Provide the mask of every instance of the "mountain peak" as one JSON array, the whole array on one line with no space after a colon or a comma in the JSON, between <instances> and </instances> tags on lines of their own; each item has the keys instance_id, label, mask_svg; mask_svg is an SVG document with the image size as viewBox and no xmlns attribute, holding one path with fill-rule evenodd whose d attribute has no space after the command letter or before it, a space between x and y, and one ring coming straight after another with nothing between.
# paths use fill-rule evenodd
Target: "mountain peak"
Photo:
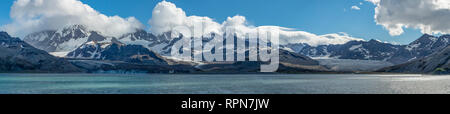
<instances>
[{"instance_id":1,"label":"mountain peak","mask_svg":"<svg viewBox=\"0 0 450 114\"><path fill-rule=\"evenodd\" d=\"M425 34L420 37L420 38L424 38L435 37L435 36L428 34L425 33Z\"/></svg>"},{"instance_id":2,"label":"mountain peak","mask_svg":"<svg viewBox=\"0 0 450 114\"><path fill-rule=\"evenodd\" d=\"M382 43L381 42L380 40L372 39L368 42Z\"/></svg>"},{"instance_id":3,"label":"mountain peak","mask_svg":"<svg viewBox=\"0 0 450 114\"><path fill-rule=\"evenodd\" d=\"M0 38L10 38L11 37L7 32L1 31L0 32Z\"/></svg>"},{"instance_id":4,"label":"mountain peak","mask_svg":"<svg viewBox=\"0 0 450 114\"><path fill-rule=\"evenodd\" d=\"M425 34L423 35L419 38L408 45L424 44L430 44L435 42L439 39L438 38L432 35L428 34Z\"/></svg>"}]
</instances>

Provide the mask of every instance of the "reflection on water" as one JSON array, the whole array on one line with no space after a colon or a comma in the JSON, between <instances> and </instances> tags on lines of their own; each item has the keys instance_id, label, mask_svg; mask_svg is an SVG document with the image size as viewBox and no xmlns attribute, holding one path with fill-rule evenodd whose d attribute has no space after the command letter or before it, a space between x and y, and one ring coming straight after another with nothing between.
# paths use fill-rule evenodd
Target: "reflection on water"
<instances>
[{"instance_id":1,"label":"reflection on water","mask_svg":"<svg viewBox=\"0 0 450 114\"><path fill-rule=\"evenodd\" d=\"M358 93L363 94L369 93L382 94L394 94L405 93L409 94L420 93L450 93L450 76L411 75L376 75L354 74L301 74L297 75L291 74L278 74L262 75L252 74L232 75L228 74L220 75L192 75L136 74L39 74L0 74L0 93L41 94L337 94L354 94Z\"/></svg>"}]
</instances>

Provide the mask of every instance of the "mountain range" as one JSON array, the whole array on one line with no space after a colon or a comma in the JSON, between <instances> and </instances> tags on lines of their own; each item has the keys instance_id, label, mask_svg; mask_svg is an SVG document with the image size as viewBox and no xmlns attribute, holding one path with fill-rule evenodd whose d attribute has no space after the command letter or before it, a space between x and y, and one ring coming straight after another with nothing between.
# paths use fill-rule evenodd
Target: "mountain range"
<instances>
[{"instance_id":1,"label":"mountain range","mask_svg":"<svg viewBox=\"0 0 450 114\"><path fill-rule=\"evenodd\" d=\"M418 59L425 57L435 52L439 52L448 46L449 44L450 35L445 35L437 37L431 35L425 34L418 39L411 43L407 45L395 45L390 43L386 43L375 40L365 41L351 41L344 44L331 45L327 45L311 46L307 44L302 43L298 44L289 44L285 46L295 52L315 58L324 58L345 59L368 60L374 60L385 61L390 62L394 64L399 64Z\"/></svg>"},{"instance_id":2,"label":"mountain range","mask_svg":"<svg viewBox=\"0 0 450 114\"><path fill-rule=\"evenodd\" d=\"M449 46L439 52L436 52L430 55L420 59L412 61L402 64L389 67L379 70L379 72L385 72L406 73L423 73L444 74L449 74L450 72L450 48Z\"/></svg>"},{"instance_id":3,"label":"mountain range","mask_svg":"<svg viewBox=\"0 0 450 114\"><path fill-rule=\"evenodd\" d=\"M259 72L260 64L267 64L264 62L202 62L180 61L169 56L172 46L176 41L180 40L183 36L176 38L170 38L170 32L160 35L154 35L143 30L137 30L136 32L123 35L120 37L103 36L100 32L92 31L81 25L74 25L58 30L37 32L24 37L24 41L29 43L38 48L59 57L67 59L73 65L87 72L134 72L157 73L215 73L218 71L223 71L222 73L243 73L247 72L252 73ZM319 65L317 61L306 56L282 50L280 60L281 63L279 72L294 72L298 73L311 72L328 72L327 68ZM204 38L205 43L211 40L209 38Z\"/></svg>"},{"instance_id":4,"label":"mountain range","mask_svg":"<svg viewBox=\"0 0 450 114\"><path fill-rule=\"evenodd\" d=\"M120 42L126 44L142 45L143 46L155 50L160 50L161 47L163 47L162 45L169 43L169 38L165 34L160 36L156 36L147 32L143 30L138 30L133 33L129 33L117 38L103 35L99 32L90 30L82 25L72 25L59 30L51 30L33 33L28 35L24 37L24 41L29 43L37 48L51 53L54 52L65 52L67 53L75 50L81 46L89 42L106 43L116 42Z\"/></svg>"},{"instance_id":5,"label":"mountain range","mask_svg":"<svg viewBox=\"0 0 450 114\"><path fill-rule=\"evenodd\" d=\"M59 68L73 69L74 72L133 72L156 73L252 73L260 71L258 66L266 62L204 62L180 61L170 56L171 48L176 41L180 40L183 36L171 38L171 31L160 35L155 35L144 30L136 30L136 32L125 34L119 37L106 36L99 32L90 30L82 25L72 25L59 30L50 30L33 33L23 37L24 42L18 38L12 38L6 33L2 32L2 37L11 41L2 40L2 45L12 46L10 41L21 42L22 46L29 47L28 50L34 53L39 53L39 57L54 63L64 63L60 65L67 65ZM443 35L439 37L426 34L415 41L407 45L397 45L376 40L362 41L350 41L344 44L324 45L314 46L304 43L281 45L280 56L280 66L278 72L289 73L341 72L370 71L374 71L382 67L388 67L377 71L390 72L409 72L411 69L415 73L431 73L436 70L447 70L446 67L442 67L443 61L433 61L437 57L448 56L444 54L449 44L450 35ZM2 58L3 71L26 71L26 68L4 68L13 63L3 62L8 58ZM366 62L369 64L381 64L379 65L366 65L371 68L364 68L356 70L347 68L348 67L357 67L356 64L347 64L349 62L358 62L360 66ZM17 56L23 53L18 48L10 53L10 56ZM423 70L412 69L418 67L417 61L428 61L426 65L419 65ZM45 71L46 67L38 66L31 66L31 70L36 69ZM211 41L214 34L209 37L202 37L204 43ZM400 65L411 65L414 67L396 67ZM337 64L346 63L346 65L339 65L346 68L339 68ZM72 72L69 70L58 70L64 72ZM10 47L2 47L2 50L9 49ZM25 59L32 56L23 56L22 59ZM56 67L58 65L46 64L46 65ZM441 62L436 66L435 62ZM19 61L18 59L10 62ZM41 63L32 63L41 65ZM329 62L333 62L331 66Z\"/></svg>"}]
</instances>

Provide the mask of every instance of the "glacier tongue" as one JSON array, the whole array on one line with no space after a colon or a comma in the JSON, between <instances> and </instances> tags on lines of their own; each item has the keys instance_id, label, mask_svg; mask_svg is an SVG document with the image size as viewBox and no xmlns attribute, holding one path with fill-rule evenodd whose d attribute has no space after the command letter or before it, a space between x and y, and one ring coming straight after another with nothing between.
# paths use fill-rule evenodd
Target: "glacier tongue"
<instances>
[{"instance_id":1,"label":"glacier tongue","mask_svg":"<svg viewBox=\"0 0 450 114\"><path fill-rule=\"evenodd\" d=\"M368 71L373 71L386 67L394 65L394 64L385 61L367 60L360 60L342 59L317 59L315 60L319 61L320 65L323 65L329 68L334 71L348 72L357 71L363 71L361 72Z\"/></svg>"},{"instance_id":2,"label":"glacier tongue","mask_svg":"<svg viewBox=\"0 0 450 114\"><path fill-rule=\"evenodd\" d=\"M68 53L71 53L68 51L66 52L52 52L48 53L56 57L66 57Z\"/></svg>"}]
</instances>

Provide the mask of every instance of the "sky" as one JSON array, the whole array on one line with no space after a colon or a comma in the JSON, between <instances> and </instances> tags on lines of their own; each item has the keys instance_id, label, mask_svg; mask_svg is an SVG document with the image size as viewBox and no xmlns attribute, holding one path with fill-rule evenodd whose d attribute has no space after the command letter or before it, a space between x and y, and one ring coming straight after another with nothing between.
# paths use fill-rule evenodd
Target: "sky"
<instances>
[{"instance_id":1,"label":"sky","mask_svg":"<svg viewBox=\"0 0 450 114\"><path fill-rule=\"evenodd\" d=\"M366 40L375 39L387 42L402 44L407 44L418 38L422 35L421 29L411 28L404 28L404 33L397 35L392 35L383 25L378 25L374 18L376 5L363 0L166 0L183 9L187 16L195 15L196 16L206 16L220 23L226 21L227 17L231 17L237 15L245 16L247 23L253 26L262 26L269 25L285 27L320 35L344 32L352 37L361 38ZM151 26L147 23L152 17L153 8L162 0L80 0L102 14L109 16L117 15L124 18L130 17L134 17L144 25L147 31ZM8 24L13 22L10 16L11 7L13 4L14 0L0 0L0 26ZM123 25L132 27L131 25Z\"/></svg>"}]
</instances>

